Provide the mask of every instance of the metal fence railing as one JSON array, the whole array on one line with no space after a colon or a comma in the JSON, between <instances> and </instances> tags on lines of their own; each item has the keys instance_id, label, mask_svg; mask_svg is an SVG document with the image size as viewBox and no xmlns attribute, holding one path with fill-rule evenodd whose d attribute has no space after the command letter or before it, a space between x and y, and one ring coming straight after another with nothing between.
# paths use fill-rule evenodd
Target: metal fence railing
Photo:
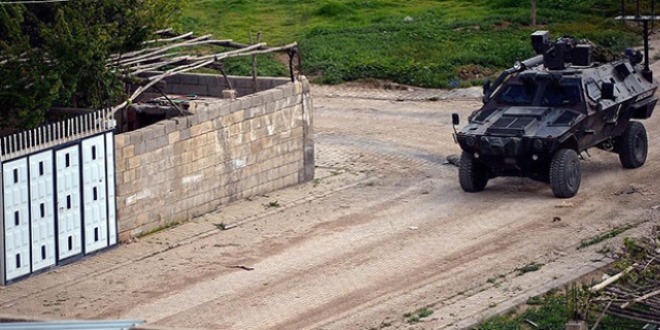
<instances>
[{"instance_id":1,"label":"metal fence railing","mask_svg":"<svg viewBox=\"0 0 660 330\"><path fill-rule=\"evenodd\" d=\"M112 130L116 127L116 121L113 119L108 119L112 109L104 109L73 117L63 121L54 123L46 124L36 128L16 133L0 138L0 161L11 159L50 148L85 137Z\"/></svg>"}]
</instances>

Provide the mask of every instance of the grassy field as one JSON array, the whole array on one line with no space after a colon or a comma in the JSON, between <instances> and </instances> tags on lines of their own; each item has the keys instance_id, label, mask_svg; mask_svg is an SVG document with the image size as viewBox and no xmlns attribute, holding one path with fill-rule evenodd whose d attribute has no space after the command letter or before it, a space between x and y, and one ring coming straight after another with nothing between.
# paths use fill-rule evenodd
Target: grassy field
<instances>
[{"instance_id":1,"label":"grassy field","mask_svg":"<svg viewBox=\"0 0 660 330\"><path fill-rule=\"evenodd\" d=\"M262 31L262 39L271 46L298 40L303 58L304 72L318 82L331 84L368 78L384 79L400 83L426 87L454 87L480 83L483 76L511 66L515 61L533 56L528 35L536 29L529 26L530 18L529 1L515 0L260 0L192 0L184 10L180 19L183 30L192 30L199 34L210 33L219 38L229 38L243 42L249 41L249 31ZM538 29L550 29L555 37L566 34L588 39L618 51L638 41L633 34L622 31L611 18L616 14L616 3L608 0L538 0L538 6ZM261 75L286 75L287 69L273 57L261 57L259 69ZM228 71L234 74L248 74L250 66L248 58L227 63Z\"/></svg>"},{"instance_id":2,"label":"grassy field","mask_svg":"<svg viewBox=\"0 0 660 330\"><path fill-rule=\"evenodd\" d=\"M559 291L552 291L542 296L532 298L519 310L500 317L497 317L483 323L473 330L532 330L536 329L561 330L565 329L565 325L569 320L570 313L565 292ZM609 316L606 316L601 319L598 329L611 330L642 329L645 324L641 322L637 322ZM588 314L588 323L591 328L601 314L601 310L594 308L592 312Z\"/></svg>"}]
</instances>

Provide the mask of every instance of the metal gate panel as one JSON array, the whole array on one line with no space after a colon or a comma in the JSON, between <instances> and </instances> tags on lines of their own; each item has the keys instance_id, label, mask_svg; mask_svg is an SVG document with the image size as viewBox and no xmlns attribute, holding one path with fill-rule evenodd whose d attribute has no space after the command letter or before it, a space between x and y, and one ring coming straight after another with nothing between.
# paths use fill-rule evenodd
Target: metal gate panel
<instances>
[{"instance_id":1,"label":"metal gate panel","mask_svg":"<svg viewBox=\"0 0 660 330\"><path fill-rule=\"evenodd\" d=\"M99 135L82 141L83 194L84 245L84 251L86 254L104 248L108 246L108 234L106 164L105 139L104 135Z\"/></svg>"},{"instance_id":2,"label":"metal gate panel","mask_svg":"<svg viewBox=\"0 0 660 330\"><path fill-rule=\"evenodd\" d=\"M4 256L6 264L5 273L7 281L29 274L31 270L30 263L30 241L29 208L28 191L29 193L27 157L4 163L3 168L4 200L4 220L5 254Z\"/></svg>"},{"instance_id":3,"label":"metal gate panel","mask_svg":"<svg viewBox=\"0 0 660 330\"><path fill-rule=\"evenodd\" d=\"M108 223L109 241L109 245L115 245L117 242L117 232L116 213L115 174L114 139L114 133L110 132L105 134L106 140L107 162L107 175L108 197Z\"/></svg>"},{"instance_id":4,"label":"metal gate panel","mask_svg":"<svg viewBox=\"0 0 660 330\"><path fill-rule=\"evenodd\" d=\"M53 154L50 150L29 157L28 161L30 168L30 191L31 224L32 264L32 272L51 266L55 264L55 232L54 195Z\"/></svg>"},{"instance_id":5,"label":"metal gate panel","mask_svg":"<svg viewBox=\"0 0 660 330\"><path fill-rule=\"evenodd\" d=\"M58 232L58 261L78 255L82 253L82 225L79 152L79 145L55 151L56 165L57 224Z\"/></svg>"}]
</instances>

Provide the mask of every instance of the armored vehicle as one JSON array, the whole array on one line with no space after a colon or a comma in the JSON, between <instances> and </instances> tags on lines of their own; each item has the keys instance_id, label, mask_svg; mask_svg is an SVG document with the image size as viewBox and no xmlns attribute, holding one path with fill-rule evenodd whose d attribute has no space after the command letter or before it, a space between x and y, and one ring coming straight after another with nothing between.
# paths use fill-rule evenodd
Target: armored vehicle
<instances>
[{"instance_id":1,"label":"armored vehicle","mask_svg":"<svg viewBox=\"0 0 660 330\"><path fill-rule=\"evenodd\" d=\"M648 66L648 40L645 34L646 46L645 53L628 51L625 59L603 64L592 62L592 47L571 37L563 37L553 41L547 31L537 31L531 35L532 46L537 56L516 64L501 74L491 86L488 82L484 85L483 106L469 116L467 125L458 132L459 116L453 113L454 138L462 150L459 166L459 183L465 192L476 192L484 190L489 179L501 176L523 176L549 183L555 196L561 198L574 197L579 190L581 179L581 156L590 148L595 147L617 153L623 168L638 168L645 163L647 156L647 135L644 125L636 120L650 118L658 99L654 96L658 85Z\"/></svg>"}]
</instances>

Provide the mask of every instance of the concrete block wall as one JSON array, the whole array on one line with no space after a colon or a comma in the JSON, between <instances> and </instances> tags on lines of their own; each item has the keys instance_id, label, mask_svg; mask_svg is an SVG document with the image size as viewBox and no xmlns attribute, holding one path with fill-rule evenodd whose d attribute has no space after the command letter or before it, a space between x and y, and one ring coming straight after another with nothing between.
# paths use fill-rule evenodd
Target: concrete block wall
<instances>
[{"instance_id":1,"label":"concrete block wall","mask_svg":"<svg viewBox=\"0 0 660 330\"><path fill-rule=\"evenodd\" d=\"M148 127L116 136L117 211L120 239L125 240L171 223L184 221L215 210L220 206L236 200L273 191L314 179L314 157L312 101L307 80L303 77L301 81L279 80L262 79L262 84L276 87L232 100L197 101L191 104L193 115L166 120Z\"/></svg>"},{"instance_id":2,"label":"concrete block wall","mask_svg":"<svg viewBox=\"0 0 660 330\"><path fill-rule=\"evenodd\" d=\"M165 78L166 85L163 91L169 94L192 94L222 98L222 91L230 88L223 76L210 74L181 74ZM254 94L252 77L236 76L228 76L228 80L236 91L238 97ZM257 79L257 92L271 89L291 82L291 78L271 77L262 77ZM146 77L156 74L156 72L142 74Z\"/></svg>"}]
</instances>

